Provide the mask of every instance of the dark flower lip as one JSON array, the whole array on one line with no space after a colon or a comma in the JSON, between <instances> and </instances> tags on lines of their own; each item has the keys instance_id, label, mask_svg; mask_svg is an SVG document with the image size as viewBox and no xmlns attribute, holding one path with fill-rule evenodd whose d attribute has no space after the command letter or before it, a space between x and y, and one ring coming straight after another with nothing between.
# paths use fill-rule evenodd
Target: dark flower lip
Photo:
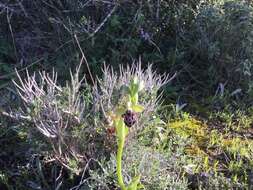
<instances>
[{"instance_id":1,"label":"dark flower lip","mask_svg":"<svg viewBox=\"0 0 253 190\"><path fill-rule=\"evenodd\" d=\"M130 128L131 127L136 123L137 119L137 114L134 112L130 110L127 110L122 116L124 120L125 125Z\"/></svg>"}]
</instances>

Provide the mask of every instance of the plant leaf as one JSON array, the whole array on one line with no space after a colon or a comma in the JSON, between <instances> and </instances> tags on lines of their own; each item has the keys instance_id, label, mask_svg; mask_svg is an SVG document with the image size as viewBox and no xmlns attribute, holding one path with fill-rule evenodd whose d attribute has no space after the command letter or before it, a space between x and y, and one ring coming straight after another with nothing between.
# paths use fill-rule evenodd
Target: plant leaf
<instances>
[{"instance_id":1,"label":"plant leaf","mask_svg":"<svg viewBox=\"0 0 253 190\"><path fill-rule=\"evenodd\" d=\"M137 188L140 182L140 175L136 176L135 176L127 188L127 190L137 190Z\"/></svg>"},{"instance_id":2,"label":"plant leaf","mask_svg":"<svg viewBox=\"0 0 253 190\"><path fill-rule=\"evenodd\" d=\"M123 119L118 119L120 120L116 122L116 129L117 137L121 140L123 140L126 136L128 133L128 129L125 125Z\"/></svg>"}]
</instances>

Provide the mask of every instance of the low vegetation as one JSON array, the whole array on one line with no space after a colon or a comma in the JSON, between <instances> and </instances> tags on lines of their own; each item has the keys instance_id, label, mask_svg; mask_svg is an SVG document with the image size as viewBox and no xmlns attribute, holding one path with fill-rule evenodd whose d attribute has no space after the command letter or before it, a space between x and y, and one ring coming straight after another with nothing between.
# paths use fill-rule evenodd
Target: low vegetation
<instances>
[{"instance_id":1,"label":"low vegetation","mask_svg":"<svg viewBox=\"0 0 253 190\"><path fill-rule=\"evenodd\" d=\"M227 0L179 0L126 1L46 0L12 0L0 3L0 147L0 189L35 190L65 189L78 190L116 190L215 189L253 189L253 124L252 93L253 5L251 1Z\"/></svg>"}]
</instances>

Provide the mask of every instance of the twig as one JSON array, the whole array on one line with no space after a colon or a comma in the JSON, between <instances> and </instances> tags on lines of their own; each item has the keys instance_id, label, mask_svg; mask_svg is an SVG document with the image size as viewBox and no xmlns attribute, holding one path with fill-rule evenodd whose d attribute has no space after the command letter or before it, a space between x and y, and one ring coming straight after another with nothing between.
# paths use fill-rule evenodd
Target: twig
<instances>
[{"instance_id":1,"label":"twig","mask_svg":"<svg viewBox=\"0 0 253 190\"><path fill-rule=\"evenodd\" d=\"M18 0L18 5L19 5L21 9L24 13L25 16L28 17L28 15L21 1L20 3L20 0Z\"/></svg>"},{"instance_id":2,"label":"twig","mask_svg":"<svg viewBox=\"0 0 253 190\"><path fill-rule=\"evenodd\" d=\"M81 42L85 40L87 40L95 36L95 35L102 27L108 20L112 15L114 13L118 6L118 4L116 4L112 10L110 12L99 25L91 34L90 33L88 37L80 40ZM62 48L66 45L72 42L72 40L69 40L56 49L56 51L60 50ZM76 34L75 35L76 37Z\"/></svg>"},{"instance_id":3,"label":"twig","mask_svg":"<svg viewBox=\"0 0 253 190\"><path fill-rule=\"evenodd\" d=\"M88 62L82 49L77 36L76 33L74 36L77 44L82 55L81 61L80 64L81 67L81 64L83 61L84 60L89 74L92 81L92 83L94 87L96 86L95 81L92 75ZM100 103L100 107L101 105L102 112L105 118L107 117L103 107L102 104L101 100L99 101Z\"/></svg>"},{"instance_id":4,"label":"twig","mask_svg":"<svg viewBox=\"0 0 253 190\"><path fill-rule=\"evenodd\" d=\"M18 60L17 52L16 48L15 41L12 28L10 21L9 9L7 7L7 20L10 32L11 32L13 47L14 47L14 51L16 59L17 62Z\"/></svg>"},{"instance_id":5,"label":"twig","mask_svg":"<svg viewBox=\"0 0 253 190\"><path fill-rule=\"evenodd\" d=\"M14 120L18 120L16 121L22 120L29 121L32 119L28 116L16 115L11 114L13 113L8 113L4 111L1 109L0 110L0 115L10 118Z\"/></svg>"},{"instance_id":6,"label":"twig","mask_svg":"<svg viewBox=\"0 0 253 190\"><path fill-rule=\"evenodd\" d=\"M77 35L75 34L74 36L79 49L82 55L81 62L82 64L83 60L84 60L89 74L93 84L95 87L95 81L91 73L89 65L84 53L79 42Z\"/></svg>"},{"instance_id":7,"label":"twig","mask_svg":"<svg viewBox=\"0 0 253 190\"><path fill-rule=\"evenodd\" d=\"M16 74L16 72L20 72L26 70L36 64L43 60L43 57L34 62L25 67L20 69L16 71L14 71L10 73L0 76L0 79L7 79L12 76Z\"/></svg>"},{"instance_id":8,"label":"twig","mask_svg":"<svg viewBox=\"0 0 253 190\"><path fill-rule=\"evenodd\" d=\"M104 25L114 12L118 6L118 4L116 4L110 12L104 19L100 24L95 30L94 32L90 34L88 38L92 38L102 27Z\"/></svg>"},{"instance_id":9,"label":"twig","mask_svg":"<svg viewBox=\"0 0 253 190\"><path fill-rule=\"evenodd\" d=\"M100 165L100 164L96 159L90 158L92 159L89 159L85 166L83 170L82 176L80 181L79 184L71 188L70 190L77 190L86 182L91 179L99 182L103 184L101 181L92 177L87 177L89 178L84 179L84 175L89 166L89 165L91 161L95 161L96 162ZM104 184L105 185L104 187L109 190L108 186L105 184Z\"/></svg>"}]
</instances>

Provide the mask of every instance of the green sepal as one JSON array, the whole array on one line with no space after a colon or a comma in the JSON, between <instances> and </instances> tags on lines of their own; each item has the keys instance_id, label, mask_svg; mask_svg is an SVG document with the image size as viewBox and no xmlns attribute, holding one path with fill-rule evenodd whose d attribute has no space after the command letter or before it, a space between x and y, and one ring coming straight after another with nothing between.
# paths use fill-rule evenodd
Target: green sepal
<instances>
[{"instance_id":1,"label":"green sepal","mask_svg":"<svg viewBox=\"0 0 253 190\"><path fill-rule=\"evenodd\" d=\"M144 107L140 105L136 104L137 105L132 105L132 107L131 107L134 112L141 113L144 109Z\"/></svg>"},{"instance_id":2,"label":"green sepal","mask_svg":"<svg viewBox=\"0 0 253 190\"><path fill-rule=\"evenodd\" d=\"M136 105L138 102L138 93L134 94L136 95L131 96L131 100L132 104Z\"/></svg>"}]
</instances>

